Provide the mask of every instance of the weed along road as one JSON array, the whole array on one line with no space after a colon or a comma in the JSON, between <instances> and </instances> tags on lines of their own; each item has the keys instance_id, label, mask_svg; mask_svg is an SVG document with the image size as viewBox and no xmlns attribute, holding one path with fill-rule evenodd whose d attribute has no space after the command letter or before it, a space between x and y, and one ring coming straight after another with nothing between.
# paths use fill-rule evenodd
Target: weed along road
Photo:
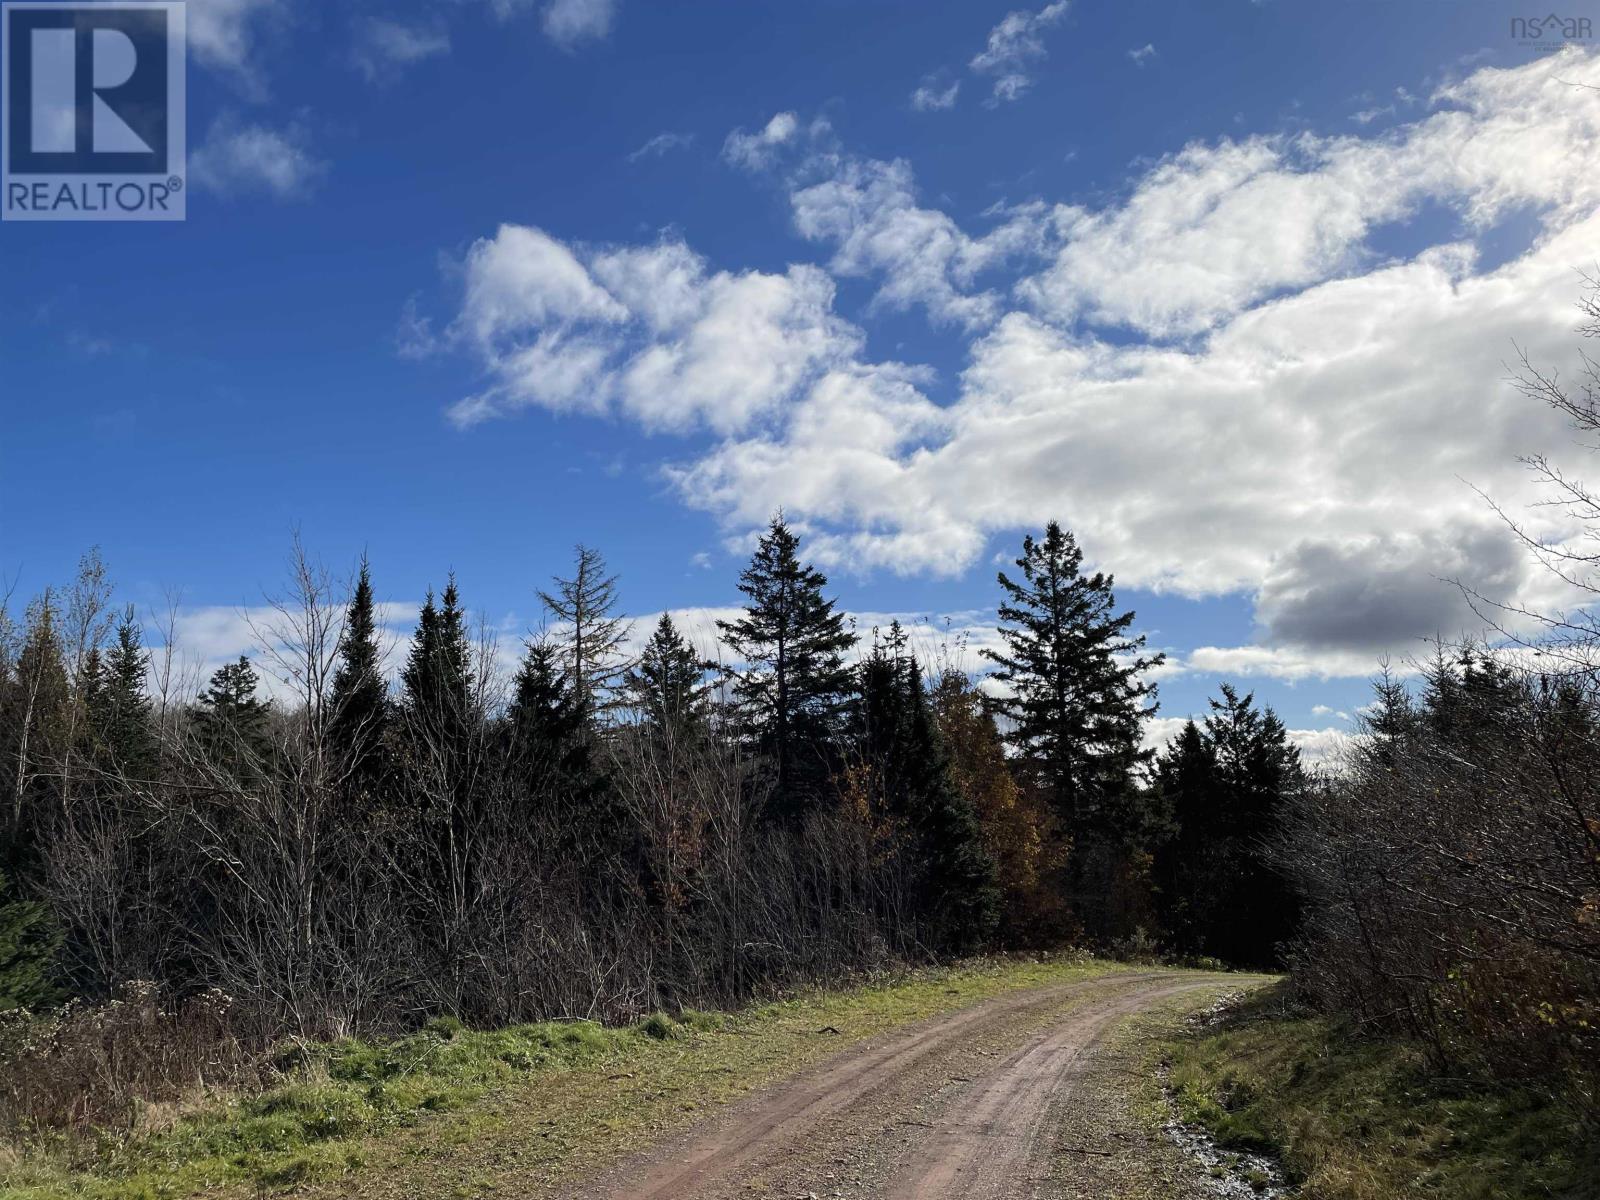
<instances>
[{"instance_id":1,"label":"weed along road","mask_svg":"<svg viewBox=\"0 0 1600 1200\"><path fill-rule=\"evenodd\" d=\"M1166 1005L1197 1007L1240 985L1240 977L1151 970L1128 972L1003 996L858 1045L797 1077L780 1083L703 1121L668 1143L572 1191L568 1195L623 1200L742 1197L881 1197L890 1200L930 1200L941 1197L987 1200L1018 1197L1145 1195L1137 1191L1086 1191L1085 1169L1103 1177L1119 1156L1144 1152L1147 1139L1128 1128L1091 1128L1127 1104L1130 1071L1109 1068L1107 1049L1126 1018ZM1107 1144L1080 1146L1085 1125Z\"/></svg>"}]
</instances>

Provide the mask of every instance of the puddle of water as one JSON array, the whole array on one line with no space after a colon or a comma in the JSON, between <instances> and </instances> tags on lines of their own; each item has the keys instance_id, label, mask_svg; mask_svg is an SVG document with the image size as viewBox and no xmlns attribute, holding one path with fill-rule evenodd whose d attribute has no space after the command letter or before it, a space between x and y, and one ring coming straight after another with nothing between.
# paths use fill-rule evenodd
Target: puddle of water
<instances>
[{"instance_id":1,"label":"puddle of water","mask_svg":"<svg viewBox=\"0 0 1600 1200\"><path fill-rule=\"evenodd\" d=\"M1262 1155L1229 1152L1220 1149L1205 1130L1172 1119L1162 1127L1170 1140L1204 1168L1204 1183L1213 1195L1231 1200L1273 1200L1291 1195L1275 1162Z\"/></svg>"},{"instance_id":2,"label":"puddle of water","mask_svg":"<svg viewBox=\"0 0 1600 1200\"><path fill-rule=\"evenodd\" d=\"M1225 1151L1218 1146L1208 1131L1201 1127L1181 1122L1174 1117L1163 1125L1164 1133L1174 1144L1187 1153L1203 1168L1205 1185L1212 1195L1230 1200L1276 1200L1293 1195L1276 1161L1263 1155ZM1197 1033L1216 1025L1243 993L1239 992L1222 996L1210 1007L1194 1015L1189 1022ZM1175 1112L1174 1095L1169 1082L1167 1068L1164 1063L1160 1069L1161 1084L1170 1109Z\"/></svg>"}]
</instances>

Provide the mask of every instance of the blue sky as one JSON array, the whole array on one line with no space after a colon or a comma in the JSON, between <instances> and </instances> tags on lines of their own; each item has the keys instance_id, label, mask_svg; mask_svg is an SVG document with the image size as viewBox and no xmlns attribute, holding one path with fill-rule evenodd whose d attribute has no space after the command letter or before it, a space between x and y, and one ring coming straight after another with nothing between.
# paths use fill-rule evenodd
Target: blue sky
<instances>
[{"instance_id":1,"label":"blue sky","mask_svg":"<svg viewBox=\"0 0 1600 1200\"><path fill-rule=\"evenodd\" d=\"M190 213L185 224L0 225L0 567L23 595L68 576L80 552L99 544L126 599L147 606L181 586L200 654L212 661L246 635L216 614L256 603L277 578L292 530L341 570L366 549L381 593L403 607L454 569L468 601L513 634L538 618L534 595L580 539L605 551L634 613L729 605L751 530L778 504L805 530L850 611L942 616L984 638L997 560L1052 515L1074 528L1173 665L1160 683L1165 717L1198 711L1223 677L1257 690L1316 746L1365 698L1373 664L1470 626L1452 576L1510 603L1562 601L1518 555L1471 487L1520 505L1531 498L1514 456L1566 446L1566 433L1503 382L1515 344L1558 364L1573 359L1577 270L1595 263L1600 94L1596 47L1519 44L1505 3L950 4L457 0L385 7L287 0L190 0Z\"/></svg>"}]
</instances>

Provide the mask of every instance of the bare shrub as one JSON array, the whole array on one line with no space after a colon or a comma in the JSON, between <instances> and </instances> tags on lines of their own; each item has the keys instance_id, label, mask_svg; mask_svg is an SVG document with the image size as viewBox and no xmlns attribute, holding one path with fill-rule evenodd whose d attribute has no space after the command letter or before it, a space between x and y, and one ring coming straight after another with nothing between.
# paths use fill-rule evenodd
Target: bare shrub
<instances>
[{"instance_id":1,"label":"bare shrub","mask_svg":"<svg viewBox=\"0 0 1600 1200\"><path fill-rule=\"evenodd\" d=\"M114 999L100 1004L73 1004L51 1014L0 1013L0 1125L14 1132L35 1133L50 1129L128 1128L143 1104L176 1100L200 1089L236 1084L256 1072L260 1046L251 1047L236 1031L231 998L213 988L178 1003L163 1000L156 984L139 980L122 985Z\"/></svg>"}]
</instances>

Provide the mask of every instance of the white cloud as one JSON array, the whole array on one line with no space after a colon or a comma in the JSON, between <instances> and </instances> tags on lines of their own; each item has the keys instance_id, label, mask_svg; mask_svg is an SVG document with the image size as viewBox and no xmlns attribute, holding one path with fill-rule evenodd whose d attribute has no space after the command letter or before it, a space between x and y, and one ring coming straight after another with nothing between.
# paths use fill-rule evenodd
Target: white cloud
<instances>
[{"instance_id":1,"label":"white cloud","mask_svg":"<svg viewBox=\"0 0 1600 1200\"><path fill-rule=\"evenodd\" d=\"M985 556L990 539L1057 517L1076 530L1092 561L1116 569L1119 585L1256 599L1256 644L1194 650L1186 670L1295 680L1371 674L1379 655L1412 656L1432 634L1456 635L1469 619L1451 575L1506 600L1561 600L1514 552L1469 482L1502 499L1542 537L1572 536L1556 511L1523 509L1532 494L1515 455L1565 445L1565 426L1506 385L1503 362L1521 345L1541 363L1571 358L1575 267L1592 261L1600 227L1600 95L1555 81L1600 83L1597 56L1571 51L1511 71L1482 70L1437 98L1444 108L1383 136L1197 144L1148 170L1123 201L1099 210L1035 207L1005 245L990 245L918 202L906 164L863 161L804 140L794 115L730 141L729 158L771 165L777 147L801 155L789 178L799 230L834 247L833 271L882 277L878 305L920 306L975 333L957 396L945 406L929 400L927 371L864 359L862 332L833 313L832 281L814 266L777 273L714 271L682 242L599 250L563 245L535 231L500 235L474 248L457 336L479 347L492 386L456 412L465 421L532 403L623 413L652 428L709 428L723 439L694 449L669 474L685 501L718 516L735 544L780 506L808 531L808 549L823 565L955 575ZM976 274L1044 244L1062 251L1020 290L1033 309L1007 309L1003 292L975 290ZM1425 200L1458 213L1456 228L1431 220L1407 230L1420 249L1380 260L1367 243L1373 228L1409 217ZM1531 214L1535 237L1487 266L1476 241L1508 214ZM476 296L501 251L524 267ZM1100 336L1096 324L1129 327L1153 340Z\"/></svg>"},{"instance_id":2,"label":"white cloud","mask_svg":"<svg viewBox=\"0 0 1600 1200\"><path fill-rule=\"evenodd\" d=\"M985 49L972 59L969 65L973 72L994 77L990 103L1015 101L1032 86L1032 69L1047 56L1042 37L1043 30L1061 21L1069 6L1067 0L1057 0L1037 12L1013 11L991 30Z\"/></svg>"},{"instance_id":3,"label":"white cloud","mask_svg":"<svg viewBox=\"0 0 1600 1200\"><path fill-rule=\"evenodd\" d=\"M960 87L960 80L952 80L946 86L933 77L928 77L913 92L910 102L913 109L918 112L950 109L955 105Z\"/></svg>"},{"instance_id":4,"label":"white cloud","mask_svg":"<svg viewBox=\"0 0 1600 1200\"><path fill-rule=\"evenodd\" d=\"M791 142L799 131L799 120L793 112L779 112L759 131L747 133L741 128L733 130L724 141L723 157L732 164L751 170L761 170L771 165L779 148Z\"/></svg>"},{"instance_id":5,"label":"white cloud","mask_svg":"<svg viewBox=\"0 0 1600 1200\"><path fill-rule=\"evenodd\" d=\"M974 290L975 277L1012 259L1042 252L1049 215L1041 204L1004 211L1003 220L987 235L971 238L947 214L918 205L911 167L903 159L890 162L857 159L835 153L817 157L797 174L802 181L808 173L824 172L820 182L795 182L790 198L797 231L809 240L831 243L837 248L829 268L836 274L848 276L882 275L884 281L873 304L898 312L920 305L938 322L958 324L973 330L993 323L1003 311L1002 298L994 292Z\"/></svg>"},{"instance_id":6,"label":"white cloud","mask_svg":"<svg viewBox=\"0 0 1600 1200\"><path fill-rule=\"evenodd\" d=\"M1344 277L1315 282L1244 312L1234 295L1207 339L1180 346L1111 343L1013 311L976 343L957 403L919 411L894 449L844 430L836 442L814 436L809 395L787 410L790 428L720 445L675 475L685 497L743 529L777 506L817 524L812 546L831 561L911 572L960 572L977 559L988 536L1057 515L1077 529L1095 561L1114 566L1122 583L1200 594L1259 593L1263 645L1192 655L1193 668L1304 678L1369 673L1377 653L1414 654L1425 636L1459 634L1471 618L1448 579L1454 575L1499 597L1528 596L1545 578L1518 559L1466 479L1515 504L1529 497L1515 454L1565 444L1564 427L1506 387L1502 364L1515 342L1546 362L1570 355L1574 265L1591 259L1600 231L1591 191L1600 139L1600 96L1546 84L1549 75L1594 75L1594 59L1568 55L1564 62L1482 75L1455 89L1477 107L1426 119L1427 132L1341 147L1342 172L1382 183L1363 155L1385 164L1399 146L1430 143L1438 179L1475 181L1463 205L1486 216L1522 197L1541 202L1543 230L1528 251L1490 270L1479 270L1471 243L1448 243ZM1252 239L1273 241L1272 220L1295 227L1304 217L1289 204L1256 208ZM1253 187L1254 167L1214 182L1213 210ZM1231 233L1195 255L1195 264L1234 264ZM1108 269L1089 303L1107 304L1128 281ZM869 427L887 403L879 387L861 405ZM1350 211L1387 201L1358 188ZM1527 110L1550 126L1532 137ZM1127 209L1095 218L1119 226ZM1239 149L1224 143L1214 153L1227 160Z\"/></svg>"},{"instance_id":7,"label":"white cloud","mask_svg":"<svg viewBox=\"0 0 1600 1200\"><path fill-rule=\"evenodd\" d=\"M601 40L609 35L615 16L616 0L551 0L545 5L542 15L542 26L547 36L559 46L569 50L586 41Z\"/></svg>"},{"instance_id":8,"label":"white cloud","mask_svg":"<svg viewBox=\"0 0 1600 1200\"><path fill-rule=\"evenodd\" d=\"M405 68L431 57L447 54L451 48L448 34L441 26L414 26L380 18L370 18L357 25L352 60L356 68L369 82L389 83L399 78Z\"/></svg>"},{"instance_id":9,"label":"white cloud","mask_svg":"<svg viewBox=\"0 0 1600 1200\"><path fill-rule=\"evenodd\" d=\"M149 613L144 622L144 633L159 665L164 648L171 646L173 675L170 697L181 704L194 700L216 669L236 661L241 655L252 659L264 697L293 701L297 691L273 672L272 646L282 647L274 636L283 626L283 614L269 605L184 605L170 613ZM405 647L414 629L421 608L417 602L379 602L375 607L380 663L392 682L405 656Z\"/></svg>"},{"instance_id":10,"label":"white cloud","mask_svg":"<svg viewBox=\"0 0 1600 1200\"><path fill-rule=\"evenodd\" d=\"M617 0L544 0L541 9L541 23L546 36L560 48L570 52L586 41L604 40L612 32L617 12ZM488 0L490 11L497 20L507 21L540 4L540 0Z\"/></svg>"},{"instance_id":11,"label":"white cloud","mask_svg":"<svg viewBox=\"0 0 1600 1200\"><path fill-rule=\"evenodd\" d=\"M1356 737L1348 732L1335 727L1320 729L1287 729L1288 740L1300 750L1302 764L1310 769L1337 770L1342 759L1356 744Z\"/></svg>"},{"instance_id":12,"label":"white cloud","mask_svg":"<svg viewBox=\"0 0 1600 1200\"><path fill-rule=\"evenodd\" d=\"M1153 44L1147 42L1145 46L1128 50L1128 56L1137 67L1143 67L1149 59L1153 58L1157 53L1156 49Z\"/></svg>"},{"instance_id":13,"label":"white cloud","mask_svg":"<svg viewBox=\"0 0 1600 1200\"><path fill-rule=\"evenodd\" d=\"M795 395L832 366L850 361L860 349L861 332L833 314L833 281L815 267L793 266L784 274L711 272L703 260L679 240L642 247L572 248L538 229L509 225L471 247L464 265L464 300L450 337L475 351L492 378L489 389L456 405L451 415L465 425L533 404L556 410L622 411L650 429L706 428L725 434L742 430Z\"/></svg>"},{"instance_id":14,"label":"white cloud","mask_svg":"<svg viewBox=\"0 0 1600 1200\"><path fill-rule=\"evenodd\" d=\"M1289 742L1299 750L1302 764L1309 769L1337 769L1340 759L1355 743L1355 736L1337 726L1319 729L1287 729L1286 734ZM1191 719L1203 723L1204 716L1157 716L1144 722L1142 743L1145 748L1163 752ZM1330 711L1318 705L1317 716Z\"/></svg>"},{"instance_id":15,"label":"white cloud","mask_svg":"<svg viewBox=\"0 0 1600 1200\"><path fill-rule=\"evenodd\" d=\"M282 0L192 0L187 6L186 25L188 47L197 61L206 66L230 72L253 88L260 85L250 57L261 25L282 17L286 6Z\"/></svg>"},{"instance_id":16,"label":"white cloud","mask_svg":"<svg viewBox=\"0 0 1600 1200\"><path fill-rule=\"evenodd\" d=\"M213 123L203 144L189 154L189 165L193 181L225 197L250 192L266 192L281 200L305 197L326 167L308 151L304 131L294 126L279 130L225 116Z\"/></svg>"},{"instance_id":17,"label":"white cloud","mask_svg":"<svg viewBox=\"0 0 1600 1200\"><path fill-rule=\"evenodd\" d=\"M692 133L683 133L667 131L653 136L626 157L629 162L636 162L644 158L661 157L673 150L689 148L694 142L696 136Z\"/></svg>"},{"instance_id":18,"label":"white cloud","mask_svg":"<svg viewBox=\"0 0 1600 1200\"><path fill-rule=\"evenodd\" d=\"M1294 683L1310 679L1361 678L1376 674L1378 663L1373 655L1362 651L1311 650L1260 645L1233 647L1200 646L1187 655L1185 665L1189 672L1232 678L1267 677Z\"/></svg>"},{"instance_id":19,"label":"white cloud","mask_svg":"<svg viewBox=\"0 0 1600 1200\"><path fill-rule=\"evenodd\" d=\"M1049 320L1123 326L1157 337L1194 336L1277 294L1374 266L1365 238L1376 228L1410 218L1426 200L1440 203L1457 212L1469 232L1481 231L1509 213L1533 207L1573 217L1600 206L1600 182L1584 149L1600 137L1596 103L1557 80L1567 71L1593 74L1593 60L1573 51L1514 70L1483 70L1435 97L1445 108L1386 137L1263 137L1188 146L1147 172L1124 203L1098 211L1064 207L1058 215L1065 239L1053 267L1023 284L1023 293Z\"/></svg>"}]
</instances>

